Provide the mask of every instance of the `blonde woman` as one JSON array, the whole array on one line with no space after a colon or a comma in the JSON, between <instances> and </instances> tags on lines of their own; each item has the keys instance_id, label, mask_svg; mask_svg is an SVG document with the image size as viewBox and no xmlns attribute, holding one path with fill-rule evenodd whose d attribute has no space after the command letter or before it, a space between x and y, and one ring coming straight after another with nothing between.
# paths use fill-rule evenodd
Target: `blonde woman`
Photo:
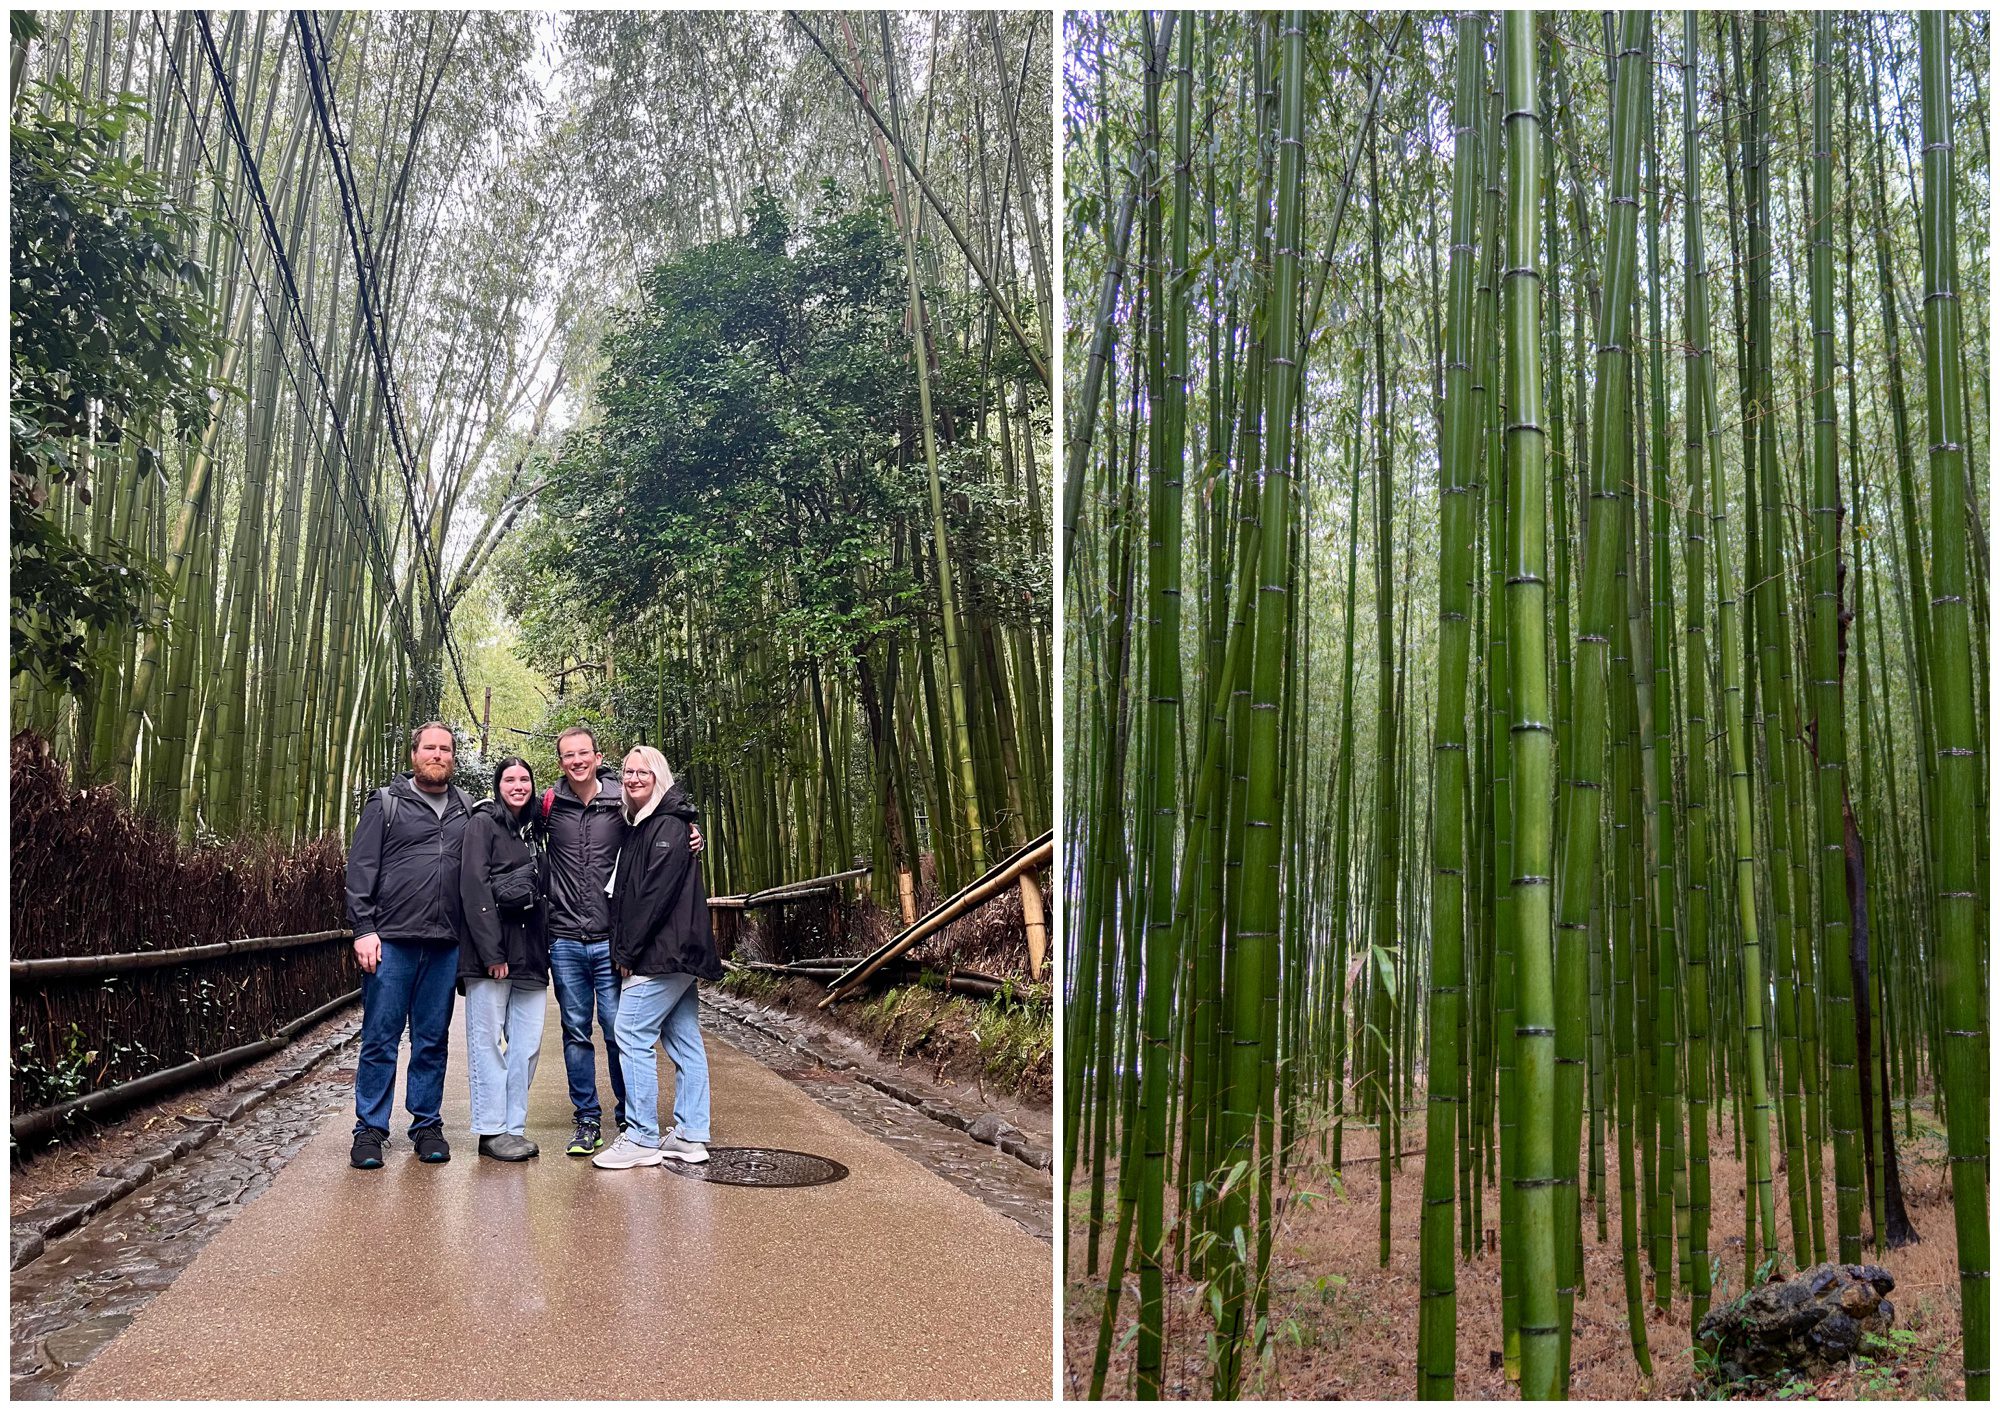
<instances>
[{"instance_id":1,"label":"blonde woman","mask_svg":"<svg viewBox=\"0 0 2000 1411\"><path fill-rule=\"evenodd\" d=\"M709 1071L698 1021L696 981L720 979L723 974L710 929L705 888L690 848L690 831L698 816L659 751L643 745L628 752L620 772L625 828L611 883L611 959L622 981L614 1032L626 1083L628 1125L616 1144L592 1157L595 1166L609 1170L658 1165L664 1159L705 1163L710 1132ZM676 1068L673 1127L663 1135L659 1129L656 1043L663 1043Z\"/></svg>"}]
</instances>

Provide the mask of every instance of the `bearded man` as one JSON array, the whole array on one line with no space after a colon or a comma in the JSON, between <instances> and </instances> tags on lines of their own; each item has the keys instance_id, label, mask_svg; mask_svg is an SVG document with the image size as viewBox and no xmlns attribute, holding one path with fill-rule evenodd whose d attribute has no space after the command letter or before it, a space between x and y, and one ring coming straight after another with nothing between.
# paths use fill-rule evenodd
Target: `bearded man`
<instances>
[{"instance_id":1,"label":"bearded man","mask_svg":"<svg viewBox=\"0 0 2000 1411\"><path fill-rule=\"evenodd\" d=\"M374 792L363 809L347 858L346 895L355 956L363 972L364 1019L355 1082L356 1121L350 1162L358 1169L379 1169L391 1119L398 1053L406 1026L411 1039L405 1098L411 1140L419 1161L435 1165L450 1160L440 1115L463 920L459 884L461 839L470 811L470 799L450 781L455 760L454 732L442 722L430 720L411 732L410 770Z\"/></svg>"}]
</instances>

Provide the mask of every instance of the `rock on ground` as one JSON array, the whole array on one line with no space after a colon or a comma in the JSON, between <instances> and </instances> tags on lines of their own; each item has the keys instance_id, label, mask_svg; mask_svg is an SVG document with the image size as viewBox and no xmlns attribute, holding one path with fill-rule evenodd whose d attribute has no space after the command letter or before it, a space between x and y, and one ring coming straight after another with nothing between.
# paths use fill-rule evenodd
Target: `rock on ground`
<instances>
[{"instance_id":1,"label":"rock on ground","mask_svg":"<svg viewBox=\"0 0 2000 1411\"><path fill-rule=\"evenodd\" d=\"M1781 1378L1793 1374L1812 1378L1843 1363L1858 1352L1866 1335L1885 1333L1894 1323L1895 1309L1886 1296L1895 1286L1894 1277L1878 1265L1826 1263L1806 1269L1789 1279L1774 1280L1707 1314L1697 1330L1697 1340L1714 1350L1719 1376L1726 1381Z\"/></svg>"}]
</instances>

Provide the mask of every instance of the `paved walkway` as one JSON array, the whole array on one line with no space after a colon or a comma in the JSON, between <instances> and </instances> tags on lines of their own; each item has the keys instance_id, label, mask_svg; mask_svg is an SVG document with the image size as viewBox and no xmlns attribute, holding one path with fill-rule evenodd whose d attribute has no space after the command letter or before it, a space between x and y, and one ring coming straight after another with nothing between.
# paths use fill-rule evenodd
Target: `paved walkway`
<instances>
[{"instance_id":1,"label":"paved walkway","mask_svg":"<svg viewBox=\"0 0 2000 1411\"><path fill-rule=\"evenodd\" d=\"M833 1113L729 1045L709 1037L716 1145L785 1147L836 1159L852 1174L830 1185L788 1189L721 1187L652 1168L608 1173L560 1152L571 1128L553 1000L528 1125L544 1156L515 1166L478 1158L469 1130L461 1025L454 1037L444 1115L454 1159L439 1168L418 1164L398 1126L383 1171L357 1172L346 1163L352 1113L337 1114L194 1263L64 1389L65 1398L643 1398L647 1399L1046 1398L1051 1390L1052 1262L1047 1245Z\"/></svg>"}]
</instances>

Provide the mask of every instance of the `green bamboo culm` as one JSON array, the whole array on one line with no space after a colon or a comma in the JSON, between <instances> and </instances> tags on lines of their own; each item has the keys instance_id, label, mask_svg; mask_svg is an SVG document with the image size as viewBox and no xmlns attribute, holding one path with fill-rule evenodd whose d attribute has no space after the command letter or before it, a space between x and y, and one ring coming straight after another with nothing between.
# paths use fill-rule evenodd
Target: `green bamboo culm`
<instances>
[{"instance_id":1,"label":"green bamboo culm","mask_svg":"<svg viewBox=\"0 0 2000 1411\"><path fill-rule=\"evenodd\" d=\"M1599 829L1608 726L1610 646L1620 604L1618 566L1624 555L1625 508L1621 489L1629 475L1627 378L1630 374L1633 293L1637 250L1639 141L1643 125L1643 64L1650 62L1650 15L1628 10L1620 20L1603 262L1603 292L1597 320L1597 380L1593 389L1590 468L1579 629L1574 656L1574 747L1562 802L1559 912L1555 934L1555 1098L1554 1169L1557 1229L1571 1232L1580 1218L1578 1171L1587 1058L1588 970L1587 940L1593 894L1603 881L1598 869ZM1579 1272L1575 1239L1557 1242L1561 1337L1566 1348ZM1650 1376L1642 1309L1628 1309L1635 1354ZM1628 1246L1627 1266L1637 1258Z\"/></svg>"},{"instance_id":2,"label":"green bamboo culm","mask_svg":"<svg viewBox=\"0 0 2000 1411\"><path fill-rule=\"evenodd\" d=\"M1977 839L1969 822L1978 816L1984 775L1972 676L1964 419L1959 372L1960 339L1947 15L1926 11L1919 16L1923 162L1924 325L1932 531L1932 708L1937 737L1937 799L1941 824L1935 832L1934 886L1938 930L1936 989L1944 1032L1944 1087L1960 1278L1966 1399L1989 1399L1988 1123L1986 1053L1979 951L1984 910L1979 888Z\"/></svg>"},{"instance_id":3,"label":"green bamboo culm","mask_svg":"<svg viewBox=\"0 0 2000 1411\"><path fill-rule=\"evenodd\" d=\"M1760 13L1753 22L1758 97L1744 121L1745 173L1750 188L1750 302L1754 344L1750 382L1756 440L1744 467L1748 582L1755 584L1756 608L1750 643L1758 652L1766 734L1765 766L1770 778L1769 818L1773 839L1770 869L1775 933L1782 945L1789 929L1788 866L1777 859L1785 851L1789 817L1783 773L1786 752L1783 734L1776 724L1782 700L1788 698L1777 663L1783 624L1779 575L1766 571L1758 553L1757 490L1760 484L1765 515L1762 553L1768 557L1779 549L1769 502L1775 497L1775 423L1771 408L1768 220L1756 213L1768 210L1767 164L1762 158L1764 18ZM1737 824L1743 1023L1750 1109L1747 1175L1761 1223L1765 1253L1777 1257L1777 1229L1770 1149L1771 1087L1768 1079L1764 1016L1767 1002L1765 953L1756 915L1756 841L1749 814L1749 754L1739 760L1731 740L1731 769L1745 769L1743 812ZM1758 1240L1746 1229L1743 1276L1747 1282L1757 1267ZM1803 1163L1793 1160L1787 1170L1800 1173ZM1788 985L1779 977L1781 995Z\"/></svg>"},{"instance_id":4,"label":"green bamboo culm","mask_svg":"<svg viewBox=\"0 0 2000 1411\"><path fill-rule=\"evenodd\" d=\"M1547 668L1545 434L1542 424L1539 245L1541 139L1533 19L1529 12L1507 11L1501 20L1506 177L1506 235L1503 279L1508 526L1505 585L1510 670L1509 731L1513 778L1513 876L1510 880L1515 933L1517 1099L1521 1106L1521 1158L1516 1170L1523 1266L1520 1325L1523 1398L1554 1399L1562 1390L1561 1333L1556 1275L1558 1246L1574 1243L1565 1226L1559 1236L1555 1197L1555 997L1550 944L1553 877L1553 725Z\"/></svg>"},{"instance_id":5,"label":"green bamboo culm","mask_svg":"<svg viewBox=\"0 0 2000 1411\"><path fill-rule=\"evenodd\" d=\"M1292 418L1298 383L1298 260L1301 224L1301 170L1304 123L1305 43L1303 11L1286 12L1279 35L1276 212L1265 314L1267 337L1264 468L1259 510L1262 545L1255 598L1255 654L1252 662L1240 925L1230 940L1231 953L1264 951L1279 926L1282 805L1278 727L1286 665L1292 558ZM1261 1023L1254 1019L1236 1028L1231 1102L1246 1108L1260 1102ZM1231 1349L1243 1346L1245 1278L1232 1279L1224 1309L1224 1337ZM1238 1194L1224 1203L1224 1237L1242 1259L1246 1202ZM1217 1397L1234 1396L1241 1370L1240 1355L1232 1352L1217 1360ZM1246 1110L1232 1113L1236 1159L1248 1159L1255 1124ZM1266 978L1260 965L1255 983L1238 991L1238 1001L1255 1017Z\"/></svg>"},{"instance_id":6,"label":"green bamboo culm","mask_svg":"<svg viewBox=\"0 0 2000 1411\"><path fill-rule=\"evenodd\" d=\"M1421 1239L1422 1289L1419 1322L1419 1395L1426 1399L1451 1399L1455 1396L1456 1304L1452 1219L1462 1108L1460 1025L1465 1006L1466 852L1463 826L1467 787L1466 690L1471 645L1473 501L1477 471L1477 406L1472 391L1474 260L1482 154L1484 22L1470 11L1457 19L1457 83L1454 107L1454 173L1447 325L1445 433L1441 471L1442 568L1439 585L1439 653L1433 853L1429 1084Z\"/></svg>"},{"instance_id":7,"label":"green bamboo culm","mask_svg":"<svg viewBox=\"0 0 2000 1411\"><path fill-rule=\"evenodd\" d=\"M939 750L951 756L970 856L969 871L978 874L986 869L985 842L969 732L962 633L948 545L933 417L929 353L926 347L926 315L912 210L899 222L908 277L910 322L931 513L932 549L944 646L943 661L947 678L945 727L951 743ZM892 124L901 128L895 63L887 64L889 102ZM885 11L880 16L885 54L893 54L888 17Z\"/></svg>"},{"instance_id":8,"label":"green bamboo culm","mask_svg":"<svg viewBox=\"0 0 2000 1411\"><path fill-rule=\"evenodd\" d=\"M1179 777L1176 744L1180 728L1180 650L1181 534L1186 418L1188 283L1183 277L1188 257L1193 38L1192 23L1181 26L1176 87L1174 196L1171 280L1161 277L1161 187L1156 160L1147 202L1147 295L1152 310L1149 361L1160 412L1149 420L1148 588L1150 631L1147 656L1151 775L1145 947L1145 1030L1141 1105L1145 1130L1140 1170L1138 1252L1140 1288L1137 1388L1140 1399L1158 1399L1163 1315L1164 1190L1166 1177L1167 1103L1175 964L1173 863ZM1148 73L1148 130L1158 133L1158 74Z\"/></svg>"},{"instance_id":9,"label":"green bamboo culm","mask_svg":"<svg viewBox=\"0 0 2000 1411\"><path fill-rule=\"evenodd\" d=\"M1394 959L1391 950L1397 931L1401 831L1397 769L1396 673L1394 651L1393 516L1393 419L1386 360L1387 327L1384 290L1379 160L1380 126L1370 128L1368 143L1370 190L1370 281L1373 316L1376 475L1374 484L1377 653L1377 708L1373 914L1367 970L1369 1010L1365 1044L1369 1052L1370 1103L1376 1122L1378 1162L1378 1256L1381 1267L1389 1267L1393 1188L1390 1163L1394 1150L1391 1026Z\"/></svg>"},{"instance_id":10,"label":"green bamboo culm","mask_svg":"<svg viewBox=\"0 0 2000 1411\"><path fill-rule=\"evenodd\" d=\"M1696 93L1700 51L1696 11L1684 12L1683 67L1685 330L1686 402L1686 480L1689 499L1686 521L1687 622L1686 633L1688 900L1687 993L1687 1117L1691 1299L1690 1328L1698 1326L1710 1303L1711 1283L1708 1242L1710 1208L1708 1117L1710 1102L1710 1016L1709 967L1711 884L1708 790L1707 648L1704 627L1708 525L1704 510L1704 450L1721 431L1705 421L1709 374L1706 258L1703 240Z\"/></svg>"},{"instance_id":11,"label":"green bamboo culm","mask_svg":"<svg viewBox=\"0 0 2000 1411\"><path fill-rule=\"evenodd\" d=\"M1812 388L1814 497L1810 508L1812 591L1810 665L1815 733L1821 935L1830 1072L1840 1261L1857 1262L1861 1259L1861 1124L1852 973L1848 964L1850 919L1846 877L1845 810L1845 735L1839 660L1839 573L1841 506L1838 476L1838 422L1834 381L1832 210L1832 12L1820 11L1814 15L1813 216L1810 244L1810 294L1813 341Z\"/></svg>"}]
</instances>

